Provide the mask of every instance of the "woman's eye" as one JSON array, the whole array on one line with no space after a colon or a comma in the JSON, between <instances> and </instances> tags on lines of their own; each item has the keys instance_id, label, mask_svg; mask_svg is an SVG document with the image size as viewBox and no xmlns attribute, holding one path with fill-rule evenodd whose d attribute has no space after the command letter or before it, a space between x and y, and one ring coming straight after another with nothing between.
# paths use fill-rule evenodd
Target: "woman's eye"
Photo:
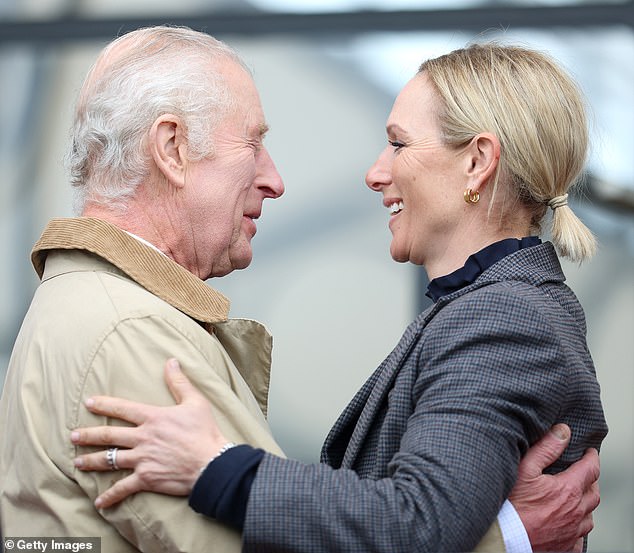
<instances>
[{"instance_id":1,"label":"woman's eye","mask_svg":"<svg viewBox=\"0 0 634 553\"><path fill-rule=\"evenodd\" d=\"M398 150L405 146L404 145L404 144L398 141L389 141L389 144L396 150Z\"/></svg>"}]
</instances>

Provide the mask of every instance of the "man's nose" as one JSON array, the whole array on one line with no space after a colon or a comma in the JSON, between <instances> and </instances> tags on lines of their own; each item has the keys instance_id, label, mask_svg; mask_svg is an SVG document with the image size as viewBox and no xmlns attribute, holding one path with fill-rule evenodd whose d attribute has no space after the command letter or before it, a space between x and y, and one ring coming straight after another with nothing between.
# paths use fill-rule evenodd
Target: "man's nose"
<instances>
[{"instance_id":1,"label":"man's nose","mask_svg":"<svg viewBox=\"0 0 634 553\"><path fill-rule=\"evenodd\" d=\"M282 178L277 169L268 151L264 147L260 153L258 164L258 171L256 177L256 187L263 191L265 197L272 198L278 198L284 193L285 189Z\"/></svg>"}]
</instances>

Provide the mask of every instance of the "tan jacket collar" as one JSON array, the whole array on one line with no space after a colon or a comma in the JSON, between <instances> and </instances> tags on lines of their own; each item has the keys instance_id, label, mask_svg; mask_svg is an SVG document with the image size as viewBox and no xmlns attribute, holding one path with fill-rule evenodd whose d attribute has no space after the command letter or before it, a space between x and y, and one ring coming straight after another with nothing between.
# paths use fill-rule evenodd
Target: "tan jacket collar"
<instances>
[{"instance_id":1,"label":"tan jacket collar","mask_svg":"<svg viewBox=\"0 0 634 553\"><path fill-rule=\"evenodd\" d=\"M51 220L31 252L32 264L41 279L46 258L50 250L60 249L73 250L84 250L99 256L118 268L150 292L189 316L204 323L217 323L227 320L230 302L227 298L180 265L111 224L100 219L92 218L69 218Z\"/></svg>"}]
</instances>

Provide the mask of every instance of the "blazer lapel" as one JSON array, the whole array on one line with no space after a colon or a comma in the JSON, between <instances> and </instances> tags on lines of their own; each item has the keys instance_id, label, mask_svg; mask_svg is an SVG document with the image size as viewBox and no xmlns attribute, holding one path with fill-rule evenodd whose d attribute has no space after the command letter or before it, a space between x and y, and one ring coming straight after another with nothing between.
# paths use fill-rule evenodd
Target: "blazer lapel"
<instances>
[{"instance_id":1,"label":"blazer lapel","mask_svg":"<svg viewBox=\"0 0 634 553\"><path fill-rule=\"evenodd\" d=\"M394 350L365 383L343 412L331 430L323 446L321 460L333 467L352 468L359 457L369 431L375 423L381 409L385 405L387 396L407 356L427 324L444 305L473 290L501 280L507 280L519 272L516 266L519 259L524 259L517 253L509 256L486 271L472 284L441 298L433 305L421 314L417 318L407 329ZM554 278L564 280L552 245L546 244L523 250L522 256L530 255L536 257L537 265L543 269L540 274L530 277L539 280Z\"/></svg>"},{"instance_id":2,"label":"blazer lapel","mask_svg":"<svg viewBox=\"0 0 634 553\"><path fill-rule=\"evenodd\" d=\"M328 437L324 449L325 454L333 445L339 454L344 451L339 467L352 468L363 446L365 439L386 399L395 379L407 356L419 337L420 333L436 311L436 306L432 306L421 314L408 327L395 348L374 373L344 411ZM323 460L329 463L329 458Z\"/></svg>"}]
</instances>

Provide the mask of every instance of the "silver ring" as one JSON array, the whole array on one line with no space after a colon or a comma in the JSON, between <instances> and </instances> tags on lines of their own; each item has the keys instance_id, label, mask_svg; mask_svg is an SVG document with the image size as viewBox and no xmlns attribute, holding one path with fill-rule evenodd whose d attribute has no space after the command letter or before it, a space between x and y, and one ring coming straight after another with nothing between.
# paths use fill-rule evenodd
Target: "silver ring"
<instances>
[{"instance_id":1,"label":"silver ring","mask_svg":"<svg viewBox=\"0 0 634 553\"><path fill-rule=\"evenodd\" d=\"M106 456L107 462L110 467L110 469L114 471L119 470L116 460L118 449L118 448L114 447L116 448L109 448L106 453Z\"/></svg>"}]
</instances>

